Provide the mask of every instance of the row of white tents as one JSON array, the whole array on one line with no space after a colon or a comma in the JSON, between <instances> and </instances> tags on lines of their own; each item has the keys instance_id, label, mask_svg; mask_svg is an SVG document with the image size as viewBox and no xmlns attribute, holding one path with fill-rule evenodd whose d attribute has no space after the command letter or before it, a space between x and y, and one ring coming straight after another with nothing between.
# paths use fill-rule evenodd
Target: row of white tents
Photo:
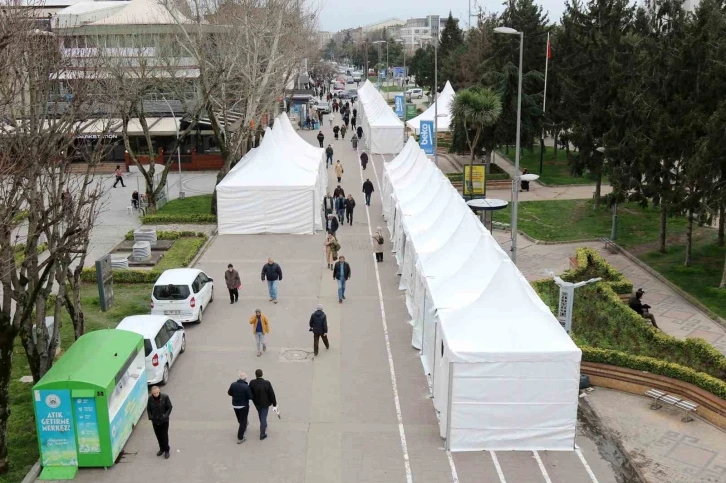
<instances>
[{"instance_id":1,"label":"row of white tents","mask_svg":"<svg viewBox=\"0 0 726 483\"><path fill-rule=\"evenodd\" d=\"M381 94L370 81L366 80L364 84L358 90L358 109L359 125L363 127L364 135L363 141L367 150L374 154L390 154L400 152L403 146L404 127L403 123L388 104Z\"/></svg>"},{"instance_id":2,"label":"row of white tents","mask_svg":"<svg viewBox=\"0 0 726 483\"><path fill-rule=\"evenodd\" d=\"M498 450L574 450L581 352L524 277L447 179L411 138L397 157L385 165L382 191L384 211L401 277L400 288L404 290L413 328L412 345L420 350L424 371L428 375L434 402L440 421L440 432L451 451Z\"/></svg>"},{"instance_id":3,"label":"row of white tents","mask_svg":"<svg viewBox=\"0 0 726 483\"><path fill-rule=\"evenodd\" d=\"M261 234L265 233L286 234L311 234L324 228L322 201L327 191L328 177L325 167L324 150L311 145L298 135L286 114L282 113L276 118L272 128L267 128L259 146L251 150L240 160L217 186L218 229L220 234Z\"/></svg>"},{"instance_id":4,"label":"row of white tents","mask_svg":"<svg viewBox=\"0 0 726 483\"><path fill-rule=\"evenodd\" d=\"M438 121L435 125L438 132L447 132L451 130L452 124L452 115L451 111L456 93L455 92L449 81L447 81L443 89L438 95L436 101L429 106L423 113L410 120L406 121L406 125L416 134L419 134L420 128L421 121L434 121L438 114Z\"/></svg>"}]
</instances>

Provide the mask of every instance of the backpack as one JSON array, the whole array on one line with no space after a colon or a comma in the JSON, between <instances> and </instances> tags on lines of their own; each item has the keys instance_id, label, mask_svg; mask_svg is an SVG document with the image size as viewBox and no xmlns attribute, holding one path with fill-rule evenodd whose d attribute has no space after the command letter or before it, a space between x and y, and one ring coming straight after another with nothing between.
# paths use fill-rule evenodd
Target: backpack
<instances>
[{"instance_id":1,"label":"backpack","mask_svg":"<svg viewBox=\"0 0 726 483\"><path fill-rule=\"evenodd\" d=\"M376 239L379 245L383 245L384 244L384 240L383 236L378 235L377 239Z\"/></svg>"}]
</instances>

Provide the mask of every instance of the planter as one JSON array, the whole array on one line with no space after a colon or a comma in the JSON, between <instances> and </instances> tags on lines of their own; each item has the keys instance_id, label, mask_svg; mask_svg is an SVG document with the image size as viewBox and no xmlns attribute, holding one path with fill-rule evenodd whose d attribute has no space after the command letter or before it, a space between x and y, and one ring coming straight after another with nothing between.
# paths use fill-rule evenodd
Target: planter
<instances>
[{"instance_id":1,"label":"planter","mask_svg":"<svg viewBox=\"0 0 726 483\"><path fill-rule=\"evenodd\" d=\"M593 385L614 389L629 393L643 396L648 389L654 388L683 398L693 402L698 405L695 414L708 421L720 428L726 430L726 401L694 385L675 379L646 372L605 364L597 363L581 362L581 372L589 376Z\"/></svg>"}]
</instances>

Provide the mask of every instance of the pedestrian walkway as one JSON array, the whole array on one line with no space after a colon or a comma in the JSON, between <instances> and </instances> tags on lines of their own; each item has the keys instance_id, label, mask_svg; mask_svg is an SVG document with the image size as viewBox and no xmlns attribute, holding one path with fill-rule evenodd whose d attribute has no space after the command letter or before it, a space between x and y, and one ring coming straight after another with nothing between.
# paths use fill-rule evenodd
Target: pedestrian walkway
<instances>
[{"instance_id":1,"label":"pedestrian walkway","mask_svg":"<svg viewBox=\"0 0 726 483\"><path fill-rule=\"evenodd\" d=\"M548 278L548 270L560 273L569 268L570 260L578 247L584 246L596 249L605 259L632 281L634 289L643 288L645 293L643 301L653 307L650 311L655 315L658 325L664 332L679 338L701 338L712 344L721 353L726 354L726 327L722 326L655 277L623 255L609 253L600 242L556 244L536 244L520 236L518 240L517 265L529 281ZM494 235L505 250L509 251L511 247L511 233L495 230Z\"/></svg>"}]
</instances>

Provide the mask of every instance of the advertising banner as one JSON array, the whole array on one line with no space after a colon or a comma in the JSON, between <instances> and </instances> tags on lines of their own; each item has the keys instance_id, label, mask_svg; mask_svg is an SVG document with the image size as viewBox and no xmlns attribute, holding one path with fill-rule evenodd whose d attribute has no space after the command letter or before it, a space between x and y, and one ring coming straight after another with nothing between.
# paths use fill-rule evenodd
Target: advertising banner
<instances>
[{"instance_id":1,"label":"advertising banner","mask_svg":"<svg viewBox=\"0 0 726 483\"><path fill-rule=\"evenodd\" d=\"M100 453L101 449L96 407L96 403L94 398L74 398L76 429L78 436L78 451L85 454L92 453Z\"/></svg>"},{"instance_id":2,"label":"advertising banner","mask_svg":"<svg viewBox=\"0 0 726 483\"><path fill-rule=\"evenodd\" d=\"M42 467L65 466L78 466L77 451L70 392L69 390L34 390L37 429L40 445Z\"/></svg>"},{"instance_id":3,"label":"advertising banner","mask_svg":"<svg viewBox=\"0 0 726 483\"><path fill-rule=\"evenodd\" d=\"M110 427L112 451L112 459L115 460L130 436L133 428L139 419L146 407L148 397L147 380L146 373L144 370L135 381L134 385L128 392L119 409L112 417Z\"/></svg>"},{"instance_id":4,"label":"advertising banner","mask_svg":"<svg viewBox=\"0 0 726 483\"><path fill-rule=\"evenodd\" d=\"M407 70L403 67L393 67L393 77L396 78L400 78L405 77L405 70Z\"/></svg>"},{"instance_id":5,"label":"advertising banner","mask_svg":"<svg viewBox=\"0 0 726 483\"><path fill-rule=\"evenodd\" d=\"M403 118L405 114L405 106L404 95L400 94L395 96L395 112L396 114L399 118Z\"/></svg>"},{"instance_id":6,"label":"advertising banner","mask_svg":"<svg viewBox=\"0 0 726 483\"><path fill-rule=\"evenodd\" d=\"M409 120L415 118L417 114L416 105L412 103L408 103L410 104L406 104L406 120Z\"/></svg>"},{"instance_id":7,"label":"advertising banner","mask_svg":"<svg viewBox=\"0 0 726 483\"><path fill-rule=\"evenodd\" d=\"M464 165L464 195L485 195L485 166L481 165Z\"/></svg>"},{"instance_id":8,"label":"advertising banner","mask_svg":"<svg viewBox=\"0 0 726 483\"><path fill-rule=\"evenodd\" d=\"M434 127L433 125L433 121L420 121L420 129L419 144L423 151L427 154L434 154L434 144L433 131Z\"/></svg>"}]
</instances>

